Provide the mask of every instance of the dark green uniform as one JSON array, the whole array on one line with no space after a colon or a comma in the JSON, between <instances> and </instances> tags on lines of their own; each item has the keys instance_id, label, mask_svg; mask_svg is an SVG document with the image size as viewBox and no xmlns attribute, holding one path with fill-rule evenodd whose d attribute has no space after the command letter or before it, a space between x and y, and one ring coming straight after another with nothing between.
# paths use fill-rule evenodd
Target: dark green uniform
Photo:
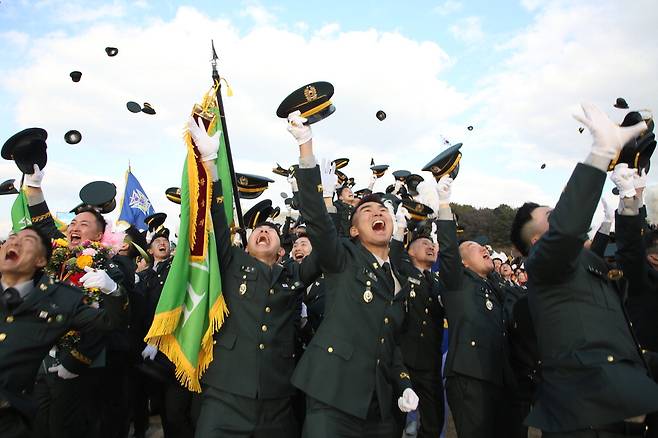
<instances>
[{"instance_id":1,"label":"dark green uniform","mask_svg":"<svg viewBox=\"0 0 658 438\"><path fill-rule=\"evenodd\" d=\"M585 436L583 430L591 428L604 428L613 423L620 424L626 419L658 410L658 386L651 378L629 325L621 300L619 284L610 280L607 266L602 259L583 247L593 214L598 204L606 175L599 169L583 164L578 164L549 219L549 230L532 248L525 264L528 272L529 304L537 335L542 366L542 379L534 407L527 419L527 423L544 431L545 436ZM546 432L559 432L553 435Z\"/></svg>"},{"instance_id":2,"label":"dark green uniform","mask_svg":"<svg viewBox=\"0 0 658 438\"><path fill-rule=\"evenodd\" d=\"M293 436L294 421L289 401L295 390L289 381L294 368L295 320L299 318L301 295L320 273L314 260L315 251L300 264L289 263L284 266L277 264L270 267L239 248L231 246L229 230L221 199L220 183L215 182L211 209L222 278L222 291L228 306L229 314L215 337L214 358L202 380L203 388L201 413L197 425L196 436L203 438L235 436L253 436L284 437Z\"/></svg>"},{"instance_id":3,"label":"dark green uniform","mask_svg":"<svg viewBox=\"0 0 658 438\"><path fill-rule=\"evenodd\" d=\"M453 251L450 262L441 266L441 273L445 286L442 295L448 321L449 344L444 372L446 377L446 394L453 416L458 436L462 438L480 438L493 437L508 438L507 429L508 404L504 386L511 373L508 362L503 305L504 293L495 279L485 279L464 267L458 254L456 227L454 221L439 220L437 236L440 242L450 242L449 246L441 245L441 252Z\"/></svg>"},{"instance_id":4,"label":"dark green uniform","mask_svg":"<svg viewBox=\"0 0 658 438\"><path fill-rule=\"evenodd\" d=\"M80 290L44 276L36 280L33 288L23 299L22 303L11 311L0 304L0 437L25 437L27 426L31 421L36 408L26 394L31 391L39 366L57 340L70 330L77 330L85 334L106 331L126 323L128 316L126 311L127 301L126 296L106 296L104 311L94 309L82 303L83 296ZM59 360L66 369L74 373L80 374L88 367L91 361L76 349L61 353ZM101 337L93 337L96 341L102 345Z\"/></svg>"},{"instance_id":5,"label":"dark green uniform","mask_svg":"<svg viewBox=\"0 0 658 438\"><path fill-rule=\"evenodd\" d=\"M354 207L340 200L336 200L333 204L336 209L336 213L332 213L331 216L334 222L334 225L339 237L344 237L349 238L350 236L349 232L351 225L351 218L354 211Z\"/></svg>"},{"instance_id":6,"label":"dark green uniform","mask_svg":"<svg viewBox=\"0 0 658 438\"><path fill-rule=\"evenodd\" d=\"M438 272L421 271L413 265L401 242L392 240L390 258L401 274L408 278L410 286L406 318L400 338L400 346L404 362L410 371L413 388L419 397L419 409L421 424L418 434L419 438L438 437L443 429L444 417L444 401L442 371L442 347L445 312L441 302L441 280ZM439 242L442 249L439 255L440 267L451 263L447 258L455 255L455 251L448 248L449 242Z\"/></svg>"},{"instance_id":7,"label":"dark green uniform","mask_svg":"<svg viewBox=\"0 0 658 438\"><path fill-rule=\"evenodd\" d=\"M301 168L296 172L299 189L301 211L307 222L307 232L313 246L312 256L317 255L325 277L326 295L324 319L296 368L291 382L307 394L307 411L303 436L308 437L364 436L399 437L401 433L394 418L399 411L396 401L411 384L408 371L403 363L397 337L404 320L404 308L409 286L405 278L395 273L403 289L396 294L393 278L360 243L339 238L323 202L319 170L317 166L311 169Z\"/></svg>"}]
</instances>

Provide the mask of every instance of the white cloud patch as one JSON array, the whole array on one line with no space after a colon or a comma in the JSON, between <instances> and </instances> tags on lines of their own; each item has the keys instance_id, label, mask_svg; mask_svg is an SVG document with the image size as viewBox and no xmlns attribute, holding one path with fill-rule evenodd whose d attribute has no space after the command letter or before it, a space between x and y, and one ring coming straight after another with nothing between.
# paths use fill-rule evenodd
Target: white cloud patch
<instances>
[{"instance_id":1,"label":"white cloud patch","mask_svg":"<svg viewBox=\"0 0 658 438\"><path fill-rule=\"evenodd\" d=\"M260 5L256 4L252 4L247 6L240 14L241 16L248 17L252 19L256 25L263 25L270 24L276 21L276 16L264 7Z\"/></svg>"},{"instance_id":2,"label":"white cloud patch","mask_svg":"<svg viewBox=\"0 0 658 438\"><path fill-rule=\"evenodd\" d=\"M446 16L461 10L463 6L460 1L452 0L446 0L439 4L433 8L433 12L434 12L442 16Z\"/></svg>"},{"instance_id":3,"label":"white cloud patch","mask_svg":"<svg viewBox=\"0 0 658 438\"><path fill-rule=\"evenodd\" d=\"M86 2L79 2L66 2L56 7L56 19L64 23L71 23L90 22L108 18L119 18L124 16L126 12L126 8L123 2L115 1L110 4L106 4L98 7L90 8Z\"/></svg>"},{"instance_id":4,"label":"white cloud patch","mask_svg":"<svg viewBox=\"0 0 658 438\"><path fill-rule=\"evenodd\" d=\"M454 38L464 43L469 44L477 43L483 40L485 35L482 29L482 21L480 17L470 16L459 20L449 28L450 32Z\"/></svg>"}]
</instances>

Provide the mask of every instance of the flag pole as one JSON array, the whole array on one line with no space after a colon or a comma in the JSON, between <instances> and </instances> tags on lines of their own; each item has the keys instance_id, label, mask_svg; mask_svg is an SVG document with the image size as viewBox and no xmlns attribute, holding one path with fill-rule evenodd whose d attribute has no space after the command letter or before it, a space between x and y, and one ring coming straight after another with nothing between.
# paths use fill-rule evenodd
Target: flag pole
<instances>
[{"instance_id":1,"label":"flag pole","mask_svg":"<svg viewBox=\"0 0 658 438\"><path fill-rule=\"evenodd\" d=\"M212 76L213 82L217 87L216 96L225 144L228 162L228 166L232 181L233 198L237 216L237 220L240 236L245 247L246 245L246 230L244 229L243 218L239 194L230 145L226 122L221 90L221 86L220 77L217 70L217 65L218 57L214 47L214 41L211 39L212 55L211 63L212 67Z\"/></svg>"}]
</instances>

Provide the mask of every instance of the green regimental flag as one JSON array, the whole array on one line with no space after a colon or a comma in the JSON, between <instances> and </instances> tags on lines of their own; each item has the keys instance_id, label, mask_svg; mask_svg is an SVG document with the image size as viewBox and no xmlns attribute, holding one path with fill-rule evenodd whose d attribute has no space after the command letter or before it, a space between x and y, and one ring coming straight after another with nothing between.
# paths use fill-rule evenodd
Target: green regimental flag
<instances>
[{"instance_id":1,"label":"green regimental flag","mask_svg":"<svg viewBox=\"0 0 658 438\"><path fill-rule=\"evenodd\" d=\"M212 176L207 173L200 159L200 154L187 130L184 137L187 149L181 184L181 212L178 242L175 255L159 301L154 319L145 341L158 347L176 366L176 378L189 389L200 393L200 378L213 359L212 336L221 326L228 311L222 292L218 258L209 207L212 194ZM223 202L229 225L233 217L232 179L230 173L224 136L216 97L217 85L204 96L203 105L195 105L194 114L204 119L209 136L221 131L219 138L220 145L216 162L224 196Z\"/></svg>"},{"instance_id":2,"label":"green regimental flag","mask_svg":"<svg viewBox=\"0 0 658 438\"><path fill-rule=\"evenodd\" d=\"M11 208L12 228L12 232L17 232L26 227L27 226L31 225L31 216L28 209L28 203L26 195L22 187Z\"/></svg>"}]
</instances>

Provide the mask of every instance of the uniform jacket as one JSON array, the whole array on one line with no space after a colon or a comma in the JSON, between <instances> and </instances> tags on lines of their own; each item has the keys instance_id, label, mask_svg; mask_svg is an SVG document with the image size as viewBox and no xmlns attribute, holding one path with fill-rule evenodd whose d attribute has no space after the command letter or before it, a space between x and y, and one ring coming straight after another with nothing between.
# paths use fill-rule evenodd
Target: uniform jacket
<instances>
[{"instance_id":1,"label":"uniform jacket","mask_svg":"<svg viewBox=\"0 0 658 438\"><path fill-rule=\"evenodd\" d=\"M409 282L410 288L406 309L406 318L400 339L400 346L404 361L409 368L426 371L434 370L436 379L441 379L442 354L441 350L443 339L444 320L445 312L441 302L441 278L438 272L432 272L423 273L413 265L402 243L396 240L392 240L390 258L399 271L401 275L406 276ZM440 244L442 250L439 255L440 260L454 255L454 251ZM441 265L451 261L440 261Z\"/></svg>"},{"instance_id":2,"label":"uniform jacket","mask_svg":"<svg viewBox=\"0 0 658 438\"><path fill-rule=\"evenodd\" d=\"M411 386L408 372L404 366L397 337L404 320L404 308L409 286L405 278L395 273L402 287L399 293L395 295L393 280L388 278L373 255L358 242L339 238L323 202L319 170L317 166L311 169L301 168L296 172L299 189L301 211L306 220L307 232L313 246L313 253L323 272L326 289L325 310L323 321L296 368L292 382L309 396L337 409L362 419L366 418L371 401L376 393L382 417L387 418L391 413L391 408L404 389Z\"/></svg>"},{"instance_id":3,"label":"uniform jacket","mask_svg":"<svg viewBox=\"0 0 658 438\"><path fill-rule=\"evenodd\" d=\"M320 273L314 258L315 251L301 263L275 264L271 267L251 256L240 248L231 246L229 230L222 202L220 184L215 182L211 210L222 279L222 292L228 306L229 313L221 329L215 336L214 358L203 378L203 383L224 391L250 398L268 399L288 397L295 393L290 381L295 363L295 322L299 320L299 312L301 308L301 294L305 293L307 287Z\"/></svg>"},{"instance_id":4,"label":"uniform jacket","mask_svg":"<svg viewBox=\"0 0 658 438\"><path fill-rule=\"evenodd\" d=\"M600 170L584 164L578 164L549 219L549 229L533 246L525 263L528 274L529 305L538 338L539 352L542 364L542 379L534 407L526 421L529 425L551 432L568 431L605 425L658 410L658 386L650 377L624 311L620 285L609 278L616 278L601 258L583 247L593 214L599 201L606 174Z\"/></svg>"},{"instance_id":5,"label":"uniform jacket","mask_svg":"<svg viewBox=\"0 0 658 438\"><path fill-rule=\"evenodd\" d=\"M25 415L30 416L31 404L25 396L31 389L41 362L58 339L70 330L79 330L83 336L91 332L104 332L126 323L127 314L124 310L127 303L127 296L106 296L104 310L94 309L82 303L83 294L80 290L43 275L35 280L34 288L25 297L23 302L10 312L0 304L0 402L4 399ZM76 349L60 353L59 360L67 370L79 374L90 365L91 359ZM102 348L101 337L90 336L86 339L95 339L98 345L87 345L92 349Z\"/></svg>"}]
</instances>

